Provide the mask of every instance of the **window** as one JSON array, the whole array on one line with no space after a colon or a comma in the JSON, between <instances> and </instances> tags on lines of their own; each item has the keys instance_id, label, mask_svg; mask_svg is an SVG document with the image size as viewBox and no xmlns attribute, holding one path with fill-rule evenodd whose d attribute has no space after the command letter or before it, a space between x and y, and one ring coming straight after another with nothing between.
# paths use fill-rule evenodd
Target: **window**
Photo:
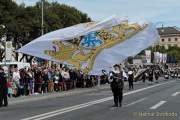
<instances>
[{"instance_id":1,"label":"window","mask_svg":"<svg viewBox=\"0 0 180 120\"><path fill-rule=\"evenodd\" d=\"M171 38L168 38L169 43L171 40Z\"/></svg>"},{"instance_id":2,"label":"window","mask_svg":"<svg viewBox=\"0 0 180 120\"><path fill-rule=\"evenodd\" d=\"M164 39L161 39L162 42L164 42Z\"/></svg>"},{"instance_id":3,"label":"window","mask_svg":"<svg viewBox=\"0 0 180 120\"><path fill-rule=\"evenodd\" d=\"M178 38L175 38L175 41L178 41Z\"/></svg>"}]
</instances>

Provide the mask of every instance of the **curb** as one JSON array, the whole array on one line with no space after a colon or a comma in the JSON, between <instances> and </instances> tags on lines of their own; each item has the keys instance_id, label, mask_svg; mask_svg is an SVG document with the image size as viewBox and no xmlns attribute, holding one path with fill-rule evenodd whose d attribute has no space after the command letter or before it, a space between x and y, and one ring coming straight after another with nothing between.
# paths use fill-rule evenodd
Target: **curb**
<instances>
[{"instance_id":1,"label":"curb","mask_svg":"<svg viewBox=\"0 0 180 120\"><path fill-rule=\"evenodd\" d=\"M102 90L106 90L110 89L109 85L104 85L106 86L99 86L98 88L98 86L94 88L81 89L80 87L80 89L76 89L68 91L58 92L60 93L53 93L45 94L41 95L43 94L38 95L26 96L17 98L13 98L9 100L9 105L22 103L27 102L31 102L41 100L56 98L60 97L64 97L68 96L81 94L84 93L88 93L97 91Z\"/></svg>"}]
</instances>

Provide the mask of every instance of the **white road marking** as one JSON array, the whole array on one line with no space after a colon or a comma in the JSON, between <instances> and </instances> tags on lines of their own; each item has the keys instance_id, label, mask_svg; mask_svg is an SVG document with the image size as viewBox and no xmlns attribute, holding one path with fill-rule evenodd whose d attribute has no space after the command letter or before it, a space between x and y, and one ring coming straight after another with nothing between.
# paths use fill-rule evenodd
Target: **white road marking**
<instances>
[{"instance_id":1,"label":"white road marking","mask_svg":"<svg viewBox=\"0 0 180 120\"><path fill-rule=\"evenodd\" d=\"M176 92L172 94L173 97L178 96L176 95L180 94L180 92Z\"/></svg>"},{"instance_id":2,"label":"white road marking","mask_svg":"<svg viewBox=\"0 0 180 120\"><path fill-rule=\"evenodd\" d=\"M112 99L112 97L108 97L108 98L97 100L92 102L88 102L88 105L87 103L78 105L73 107L68 108L65 110L60 110L60 111L53 114L49 114L48 116L44 116L43 118L43 116L39 118L35 118L34 120L41 120L52 117L58 115L72 111L83 108L94 105L95 104L101 103Z\"/></svg>"},{"instance_id":3,"label":"white road marking","mask_svg":"<svg viewBox=\"0 0 180 120\"><path fill-rule=\"evenodd\" d=\"M113 97L107 97L102 99L101 99L85 103L69 107L68 107L61 109L50 112L49 112L42 114L37 115L30 117L22 119L23 120L41 120L55 116L65 113L73 111L79 109L94 105L100 103L108 101L113 99ZM151 86L139 89L129 92L124 93L123 97L124 96L125 96L136 93L149 89L163 85L168 84L176 81L169 81L171 82L167 82L159 84L158 84Z\"/></svg>"},{"instance_id":4,"label":"white road marking","mask_svg":"<svg viewBox=\"0 0 180 120\"><path fill-rule=\"evenodd\" d=\"M168 101L161 101L159 102L150 108L151 109L156 109L166 103Z\"/></svg>"},{"instance_id":5,"label":"white road marking","mask_svg":"<svg viewBox=\"0 0 180 120\"><path fill-rule=\"evenodd\" d=\"M143 98L133 102L126 105L124 105L124 107L128 107L135 104L139 103L147 99L146 97L144 98Z\"/></svg>"},{"instance_id":6,"label":"white road marking","mask_svg":"<svg viewBox=\"0 0 180 120\"><path fill-rule=\"evenodd\" d=\"M108 97L106 98L101 99L94 101L93 101L86 103L73 106L69 107L54 111L45 113L43 114L37 115L29 118L21 119L24 120L38 120L45 119L45 116L47 118L52 117L57 115L55 114L59 115L57 114L61 114L72 111L82 108L90 106L96 104L101 103L106 101L111 100L114 98L112 97Z\"/></svg>"}]
</instances>

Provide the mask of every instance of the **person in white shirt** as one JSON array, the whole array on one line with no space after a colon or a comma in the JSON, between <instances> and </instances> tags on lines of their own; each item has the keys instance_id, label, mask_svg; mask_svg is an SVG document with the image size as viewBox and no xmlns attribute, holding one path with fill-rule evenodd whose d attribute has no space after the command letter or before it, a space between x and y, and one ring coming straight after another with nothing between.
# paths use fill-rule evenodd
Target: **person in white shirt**
<instances>
[{"instance_id":1,"label":"person in white shirt","mask_svg":"<svg viewBox=\"0 0 180 120\"><path fill-rule=\"evenodd\" d=\"M17 68L15 68L13 74L12 79L15 83L18 88L20 88L20 74Z\"/></svg>"},{"instance_id":2,"label":"person in white shirt","mask_svg":"<svg viewBox=\"0 0 180 120\"><path fill-rule=\"evenodd\" d=\"M66 70L62 70L61 74L62 76L65 80L69 80L70 78L69 72Z\"/></svg>"},{"instance_id":3,"label":"person in white shirt","mask_svg":"<svg viewBox=\"0 0 180 120\"><path fill-rule=\"evenodd\" d=\"M67 90L69 89L69 83L68 85L69 82L68 81L70 80L70 76L68 70L65 68L63 68L61 72L61 77L62 75L64 85L64 89Z\"/></svg>"}]
</instances>

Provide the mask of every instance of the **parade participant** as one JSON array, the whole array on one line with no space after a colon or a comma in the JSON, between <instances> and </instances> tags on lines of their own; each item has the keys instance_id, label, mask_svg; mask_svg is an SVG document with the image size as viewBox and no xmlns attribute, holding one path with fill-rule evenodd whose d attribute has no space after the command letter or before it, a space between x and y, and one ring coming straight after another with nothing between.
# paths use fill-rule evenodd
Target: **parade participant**
<instances>
[{"instance_id":1,"label":"parade participant","mask_svg":"<svg viewBox=\"0 0 180 120\"><path fill-rule=\"evenodd\" d=\"M134 89L133 87L133 83L134 79L133 71L130 69L128 73L128 78L129 86L129 90Z\"/></svg>"},{"instance_id":2,"label":"parade participant","mask_svg":"<svg viewBox=\"0 0 180 120\"><path fill-rule=\"evenodd\" d=\"M164 77L165 79L169 79L169 73L167 69L164 73Z\"/></svg>"},{"instance_id":3,"label":"parade participant","mask_svg":"<svg viewBox=\"0 0 180 120\"><path fill-rule=\"evenodd\" d=\"M160 76L159 73L160 75L159 70L156 69L154 73L155 75L156 82L158 82L159 76Z\"/></svg>"},{"instance_id":4,"label":"parade participant","mask_svg":"<svg viewBox=\"0 0 180 120\"><path fill-rule=\"evenodd\" d=\"M111 84L111 89L113 93L114 99L114 106L112 107L118 107L118 103L120 108L122 106L123 92L124 85L122 71L119 65L114 65L114 67L113 65L114 69L111 73L110 71L110 79L113 80L109 82L111 82L110 86Z\"/></svg>"},{"instance_id":5,"label":"parade participant","mask_svg":"<svg viewBox=\"0 0 180 120\"><path fill-rule=\"evenodd\" d=\"M128 76L126 72L125 67L123 70L123 80L126 81L128 80Z\"/></svg>"},{"instance_id":6,"label":"parade participant","mask_svg":"<svg viewBox=\"0 0 180 120\"><path fill-rule=\"evenodd\" d=\"M100 84L108 84L109 83L108 76L108 72L107 74L106 70L102 70L102 75L100 77Z\"/></svg>"},{"instance_id":7,"label":"parade participant","mask_svg":"<svg viewBox=\"0 0 180 120\"><path fill-rule=\"evenodd\" d=\"M8 106L7 93L8 95L7 81L6 76L4 72L3 68L0 68L0 107L4 106Z\"/></svg>"},{"instance_id":8,"label":"parade participant","mask_svg":"<svg viewBox=\"0 0 180 120\"><path fill-rule=\"evenodd\" d=\"M153 79L153 70L151 68L149 71L149 80L151 83L152 85Z\"/></svg>"},{"instance_id":9,"label":"parade participant","mask_svg":"<svg viewBox=\"0 0 180 120\"><path fill-rule=\"evenodd\" d=\"M144 84L146 79L146 74L145 71L142 75L142 78Z\"/></svg>"}]
</instances>

